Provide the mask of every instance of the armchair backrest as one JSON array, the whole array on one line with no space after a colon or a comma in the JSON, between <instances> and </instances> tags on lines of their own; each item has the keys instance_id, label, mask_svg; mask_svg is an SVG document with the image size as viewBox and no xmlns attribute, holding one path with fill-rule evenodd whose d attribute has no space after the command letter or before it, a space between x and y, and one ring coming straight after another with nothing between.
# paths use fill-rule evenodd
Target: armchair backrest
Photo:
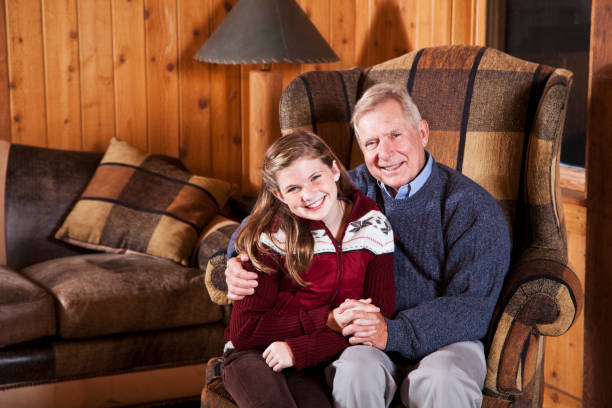
<instances>
[{"instance_id":1,"label":"armchair backrest","mask_svg":"<svg viewBox=\"0 0 612 408\"><path fill-rule=\"evenodd\" d=\"M491 48L471 46L445 46L421 49L363 70L359 68L341 71L313 71L302 74L288 85L281 98L280 111L281 129L284 135L295 129L309 129L326 140L349 169L363 161L354 133L349 124L352 111L357 100L372 85L383 82L405 85L430 127L430 138L427 148L437 161L456 169L486 188L497 200L508 223L516 254L528 247L540 248L545 252L554 252L554 258L567 258L565 231L558 188L559 153L568 95L572 80L572 72L525 61Z\"/></svg>"}]
</instances>

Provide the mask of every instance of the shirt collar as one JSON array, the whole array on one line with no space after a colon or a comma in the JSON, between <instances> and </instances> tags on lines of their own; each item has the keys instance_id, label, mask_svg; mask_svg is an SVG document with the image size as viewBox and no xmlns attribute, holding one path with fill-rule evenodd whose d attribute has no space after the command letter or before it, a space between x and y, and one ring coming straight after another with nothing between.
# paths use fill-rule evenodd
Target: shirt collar
<instances>
[{"instance_id":1,"label":"shirt collar","mask_svg":"<svg viewBox=\"0 0 612 408\"><path fill-rule=\"evenodd\" d=\"M417 176L410 182L400 187L397 191L397 193L394 198L397 199L402 199L413 196L416 192L420 190L430 177L432 171L433 165L434 160L432 155L425 151L426 156L427 160L425 166ZM378 186L387 194L391 197L394 195L389 191L390 187L388 187L383 183L377 179Z\"/></svg>"}]
</instances>

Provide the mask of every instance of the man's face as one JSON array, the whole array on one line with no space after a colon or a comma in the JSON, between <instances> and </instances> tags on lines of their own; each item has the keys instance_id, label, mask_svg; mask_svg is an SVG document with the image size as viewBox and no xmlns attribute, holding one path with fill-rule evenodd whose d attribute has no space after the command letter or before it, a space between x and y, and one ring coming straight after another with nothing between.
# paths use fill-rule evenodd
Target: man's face
<instances>
[{"instance_id":1,"label":"man's face","mask_svg":"<svg viewBox=\"0 0 612 408\"><path fill-rule=\"evenodd\" d=\"M417 130L406 120L401 105L394 100L390 99L379 105L373 110L362 115L357 122L359 143L363 153L366 165L372 176L395 190L413 180L425 165L425 154L424 149L428 142L429 132L427 122L422 119Z\"/></svg>"}]
</instances>

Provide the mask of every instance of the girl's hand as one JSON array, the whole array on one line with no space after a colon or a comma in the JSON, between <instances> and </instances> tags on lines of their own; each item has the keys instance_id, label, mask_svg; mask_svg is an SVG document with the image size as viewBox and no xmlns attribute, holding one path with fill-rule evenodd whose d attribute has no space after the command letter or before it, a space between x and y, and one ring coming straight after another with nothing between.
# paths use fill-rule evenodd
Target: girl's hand
<instances>
[{"instance_id":1,"label":"girl's hand","mask_svg":"<svg viewBox=\"0 0 612 408\"><path fill-rule=\"evenodd\" d=\"M286 342L277 341L270 344L265 350L262 355L269 367L273 368L273 371L278 372L286 368L294 366L294 357L290 347Z\"/></svg>"}]
</instances>

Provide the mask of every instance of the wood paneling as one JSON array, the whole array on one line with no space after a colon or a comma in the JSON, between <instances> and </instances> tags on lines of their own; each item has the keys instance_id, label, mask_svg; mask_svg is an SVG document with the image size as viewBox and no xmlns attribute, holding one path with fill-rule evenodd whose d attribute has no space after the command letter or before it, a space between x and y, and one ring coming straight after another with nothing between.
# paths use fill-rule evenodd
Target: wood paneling
<instances>
[{"instance_id":1,"label":"wood paneling","mask_svg":"<svg viewBox=\"0 0 612 408\"><path fill-rule=\"evenodd\" d=\"M112 0L114 72L116 136L143 150L148 150L147 129L147 100L145 56L144 0Z\"/></svg>"},{"instance_id":2,"label":"wood paneling","mask_svg":"<svg viewBox=\"0 0 612 408\"><path fill-rule=\"evenodd\" d=\"M43 12L44 62L46 80L47 134L49 147L77 150L82 148L81 131L80 98L80 74L77 14L76 0L42 0Z\"/></svg>"},{"instance_id":3,"label":"wood paneling","mask_svg":"<svg viewBox=\"0 0 612 408\"><path fill-rule=\"evenodd\" d=\"M330 14L331 6L330 8L331 1L309 0L299 0L298 2L310 20L325 39L329 42L330 36ZM302 67L302 72L312 70L325 70L329 69L329 64L309 64Z\"/></svg>"},{"instance_id":4,"label":"wood paneling","mask_svg":"<svg viewBox=\"0 0 612 408\"><path fill-rule=\"evenodd\" d=\"M0 35L0 94L6 96L0 99L0 140L10 141L10 105L8 96L9 92L9 82L7 48L7 40L6 35ZM0 33L6 33L6 23L4 3L0 3Z\"/></svg>"},{"instance_id":5,"label":"wood paneling","mask_svg":"<svg viewBox=\"0 0 612 408\"><path fill-rule=\"evenodd\" d=\"M29 1L26 8L21 0L5 0L6 8L6 21L8 53L9 87L11 126L11 142L42 146L47 146L46 119L45 84L42 25L42 13L40 1Z\"/></svg>"},{"instance_id":6,"label":"wood paneling","mask_svg":"<svg viewBox=\"0 0 612 408\"><path fill-rule=\"evenodd\" d=\"M434 28L433 35L434 41L433 45L442 45L451 43L452 26L452 0L442 0L437 2L433 10L433 15L432 19Z\"/></svg>"},{"instance_id":7,"label":"wood paneling","mask_svg":"<svg viewBox=\"0 0 612 408\"><path fill-rule=\"evenodd\" d=\"M573 396L566 393L562 390L546 385L545 384L544 391L542 407L545 408L583 408L582 400L578 399Z\"/></svg>"},{"instance_id":8,"label":"wood paneling","mask_svg":"<svg viewBox=\"0 0 612 408\"><path fill-rule=\"evenodd\" d=\"M242 132L241 109L241 70L239 66L223 65L212 64L211 69L211 119L211 129L212 151L212 175L240 185L242 175L241 156L241 136ZM212 0L211 32L221 23L226 15L237 2L237 0Z\"/></svg>"},{"instance_id":9,"label":"wood paneling","mask_svg":"<svg viewBox=\"0 0 612 408\"><path fill-rule=\"evenodd\" d=\"M567 333L560 337L546 339L545 365L545 385L552 389L547 393L549 401L569 401L571 406L582 400L583 392L582 373L584 350L584 314L581 314ZM563 205L567 236L569 262L581 281L584 291L585 273L586 227L586 207L585 203L576 204L572 198L564 199ZM568 406L560 402L559 406Z\"/></svg>"},{"instance_id":10,"label":"wood paneling","mask_svg":"<svg viewBox=\"0 0 612 408\"><path fill-rule=\"evenodd\" d=\"M416 20L415 47L417 48L433 46L434 42L434 26L433 21L434 5L431 0L418 0L416 3Z\"/></svg>"},{"instance_id":11,"label":"wood paneling","mask_svg":"<svg viewBox=\"0 0 612 408\"><path fill-rule=\"evenodd\" d=\"M610 177L612 170L612 142L610 136L612 125L612 49L612 0L592 0L592 6L589 73L589 89L587 123L587 187L588 195L587 252L587 268L585 314L585 349L584 394L585 407L601 407L608 406L612 400L612 373L610 369L612 365L612 348L610 344L612 337L612 297L609 292L612 286L612 188Z\"/></svg>"},{"instance_id":12,"label":"wood paneling","mask_svg":"<svg viewBox=\"0 0 612 408\"><path fill-rule=\"evenodd\" d=\"M146 34L147 84L148 131L149 149L152 153L163 153L175 157L179 157L179 118L178 73L177 8L176 0L145 0L145 9L144 13Z\"/></svg>"},{"instance_id":13,"label":"wood paneling","mask_svg":"<svg viewBox=\"0 0 612 408\"><path fill-rule=\"evenodd\" d=\"M81 83L81 116L83 149L89 151L104 151L109 141L115 134L114 87L112 32L112 17L111 0L80 0L78 4L78 31Z\"/></svg>"},{"instance_id":14,"label":"wood paneling","mask_svg":"<svg viewBox=\"0 0 612 408\"><path fill-rule=\"evenodd\" d=\"M353 0L337 0L330 3L330 21L329 44L341 60L335 63L328 64L329 69L344 69L349 68L356 60L355 24L356 18L356 2Z\"/></svg>"},{"instance_id":15,"label":"wood paneling","mask_svg":"<svg viewBox=\"0 0 612 408\"><path fill-rule=\"evenodd\" d=\"M475 26L473 23L473 19L475 15L474 7L475 7L476 0L452 0L452 15L451 19L452 23L451 34L451 41L455 44L472 44L474 38Z\"/></svg>"},{"instance_id":16,"label":"wood paneling","mask_svg":"<svg viewBox=\"0 0 612 408\"><path fill-rule=\"evenodd\" d=\"M0 91L5 97L0 104L0 137L13 142L42 146L101 151L106 148L111 137L116 136L144 150L180 157L192 171L226 179L239 184L246 164L241 162L245 153L241 142L248 137L249 98L248 73L260 67L253 65L240 67L207 64L193 60L194 54L225 17L237 0L1 0L6 47L0 41L0 83L3 75L9 85ZM299 4L339 56L341 61L329 64L285 64L273 66L272 70L281 72L283 88L300 73L316 69L344 69L359 65L366 67L422 47L460 42L483 43L484 39L476 39L477 22L484 22L483 0L338 0L332 1L298 0Z\"/></svg>"},{"instance_id":17,"label":"wood paneling","mask_svg":"<svg viewBox=\"0 0 612 408\"><path fill-rule=\"evenodd\" d=\"M212 145L210 127L210 80L210 65L196 61L193 57L210 33L210 4L199 0L178 0L179 73L180 137L180 156L190 170L203 175L212 175Z\"/></svg>"}]
</instances>

